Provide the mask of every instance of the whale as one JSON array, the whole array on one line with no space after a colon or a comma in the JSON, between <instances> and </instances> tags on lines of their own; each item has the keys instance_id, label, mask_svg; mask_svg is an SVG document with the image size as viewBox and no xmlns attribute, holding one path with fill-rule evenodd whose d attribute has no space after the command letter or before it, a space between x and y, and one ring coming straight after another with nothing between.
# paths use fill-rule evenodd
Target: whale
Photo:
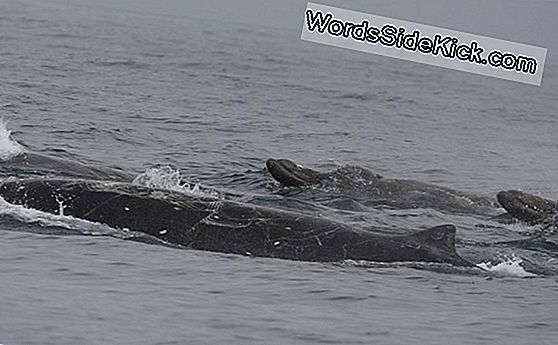
<instances>
[{"instance_id":1,"label":"whale","mask_svg":"<svg viewBox=\"0 0 558 345\"><path fill-rule=\"evenodd\" d=\"M453 213L466 214L477 214L495 216L500 206L496 198L481 196L427 183L411 180L387 178L366 168L357 166L344 166L329 172L322 172L304 167L288 159L268 159L266 163L267 170L275 180L285 187L315 187L363 200L402 209L423 208L430 208Z\"/></svg>"},{"instance_id":2,"label":"whale","mask_svg":"<svg viewBox=\"0 0 558 345\"><path fill-rule=\"evenodd\" d=\"M19 174L35 176L62 177L80 178L84 179L129 182L133 180L134 176L122 170L110 168L93 166L40 154L38 153L25 151L5 160L0 160L0 172L7 174Z\"/></svg>"},{"instance_id":3,"label":"whale","mask_svg":"<svg viewBox=\"0 0 558 345\"><path fill-rule=\"evenodd\" d=\"M504 209L515 218L530 225L541 225L544 227L548 227L552 226L558 228L558 202L517 190L509 190L505 191L500 191L497 195L498 200Z\"/></svg>"},{"instance_id":4,"label":"whale","mask_svg":"<svg viewBox=\"0 0 558 345\"><path fill-rule=\"evenodd\" d=\"M443 225L405 235L391 236L376 233L323 218L209 197L192 195L164 189L150 188L127 183L73 179L26 179L0 182L0 196L9 203L49 213L70 216L107 225L116 229L144 233L166 242L190 249L233 254L303 261L330 262L349 260L359 260L377 262L417 262L440 263L469 267L474 265L456 253L455 242L456 228L452 225Z\"/></svg>"}]
</instances>

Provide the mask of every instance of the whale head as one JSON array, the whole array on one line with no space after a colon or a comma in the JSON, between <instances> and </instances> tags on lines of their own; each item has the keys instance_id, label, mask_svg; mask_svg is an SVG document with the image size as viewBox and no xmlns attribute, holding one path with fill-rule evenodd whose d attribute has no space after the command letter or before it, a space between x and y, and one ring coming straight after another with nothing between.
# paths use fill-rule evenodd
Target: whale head
<instances>
[{"instance_id":1,"label":"whale head","mask_svg":"<svg viewBox=\"0 0 558 345\"><path fill-rule=\"evenodd\" d=\"M306 186L315 184L319 182L320 172L305 168L288 159L267 159L266 165L268 170L275 180L286 186Z\"/></svg>"},{"instance_id":2,"label":"whale head","mask_svg":"<svg viewBox=\"0 0 558 345\"><path fill-rule=\"evenodd\" d=\"M558 204L555 202L538 196L515 190L508 191L502 191L497 194L498 201L506 211L516 218L532 225L542 223L556 215L558 211Z\"/></svg>"}]
</instances>

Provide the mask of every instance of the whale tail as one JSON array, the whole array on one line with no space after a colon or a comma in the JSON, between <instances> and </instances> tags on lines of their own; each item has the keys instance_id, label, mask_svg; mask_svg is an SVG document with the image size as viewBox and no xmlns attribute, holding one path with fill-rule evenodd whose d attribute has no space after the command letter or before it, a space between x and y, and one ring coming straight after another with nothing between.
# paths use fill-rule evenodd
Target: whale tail
<instances>
[{"instance_id":1,"label":"whale tail","mask_svg":"<svg viewBox=\"0 0 558 345\"><path fill-rule=\"evenodd\" d=\"M474 266L474 265L461 257L457 252L455 246L455 241L456 227L450 224L446 224L433 227L407 236L410 241L417 245L417 248L428 248L428 251L436 258L442 258L441 262L447 262L459 266Z\"/></svg>"}]
</instances>

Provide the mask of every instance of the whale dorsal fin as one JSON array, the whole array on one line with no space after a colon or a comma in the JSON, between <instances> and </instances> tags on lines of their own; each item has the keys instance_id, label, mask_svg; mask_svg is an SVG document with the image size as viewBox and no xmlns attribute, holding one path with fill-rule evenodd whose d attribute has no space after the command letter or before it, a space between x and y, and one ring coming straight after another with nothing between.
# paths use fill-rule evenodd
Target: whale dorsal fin
<instances>
[{"instance_id":1,"label":"whale dorsal fin","mask_svg":"<svg viewBox=\"0 0 558 345\"><path fill-rule=\"evenodd\" d=\"M416 245L417 249L427 247L427 251L433 253L436 258L435 262L445 262L461 266L474 266L474 264L462 258L457 252L455 246L455 237L456 229L454 225L446 224L427 229L408 236L407 239Z\"/></svg>"},{"instance_id":2,"label":"whale dorsal fin","mask_svg":"<svg viewBox=\"0 0 558 345\"><path fill-rule=\"evenodd\" d=\"M437 226L409 235L409 238L418 244L424 245L428 245L442 250L454 253L455 251L455 242L456 226L448 224Z\"/></svg>"}]
</instances>

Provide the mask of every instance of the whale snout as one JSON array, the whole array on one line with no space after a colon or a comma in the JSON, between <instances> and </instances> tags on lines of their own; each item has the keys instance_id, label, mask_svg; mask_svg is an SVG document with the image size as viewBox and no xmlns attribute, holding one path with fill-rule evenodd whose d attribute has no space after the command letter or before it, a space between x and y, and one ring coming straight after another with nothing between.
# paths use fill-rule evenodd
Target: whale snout
<instances>
[{"instance_id":1,"label":"whale snout","mask_svg":"<svg viewBox=\"0 0 558 345\"><path fill-rule=\"evenodd\" d=\"M556 203L538 196L515 190L510 190L508 191L502 191L497 194L497 199L504 209L513 216L518 219L532 224L536 224L542 222L546 218L557 212Z\"/></svg>"},{"instance_id":2,"label":"whale snout","mask_svg":"<svg viewBox=\"0 0 558 345\"><path fill-rule=\"evenodd\" d=\"M304 168L292 161L287 159L275 159L271 158L266 161L267 169L274 179L283 185L288 186L297 186L297 187L310 185L318 182L318 177L319 173L313 170Z\"/></svg>"},{"instance_id":3,"label":"whale snout","mask_svg":"<svg viewBox=\"0 0 558 345\"><path fill-rule=\"evenodd\" d=\"M271 158L266 161L266 166L269 172L270 171L276 169L277 165L278 165L278 161L275 159Z\"/></svg>"}]
</instances>

